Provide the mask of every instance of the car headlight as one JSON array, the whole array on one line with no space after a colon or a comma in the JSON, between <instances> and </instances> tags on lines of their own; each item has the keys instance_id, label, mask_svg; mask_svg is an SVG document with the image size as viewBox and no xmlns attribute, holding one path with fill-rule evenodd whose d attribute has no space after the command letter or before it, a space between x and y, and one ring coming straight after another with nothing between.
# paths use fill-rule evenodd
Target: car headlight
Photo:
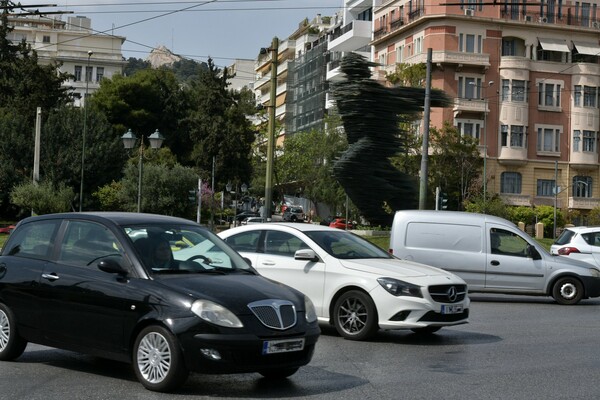
<instances>
[{"instance_id":1,"label":"car headlight","mask_svg":"<svg viewBox=\"0 0 600 400\"><path fill-rule=\"evenodd\" d=\"M236 315L226 308L213 302L205 300L196 300L191 307L192 312L204 320L213 324L225 327L236 328L242 328L243 326L242 322L238 319Z\"/></svg>"},{"instance_id":2,"label":"car headlight","mask_svg":"<svg viewBox=\"0 0 600 400\"><path fill-rule=\"evenodd\" d=\"M399 280L391 278L378 278L377 280L382 287L391 294L395 296L402 296L423 297L422 294L421 287L416 285L412 284Z\"/></svg>"},{"instance_id":3,"label":"car headlight","mask_svg":"<svg viewBox=\"0 0 600 400\"><path fill-rule=\"evenodd\" d=\"M315 309L314 305L310 299L306 296L305 297L304 303L305 309L305 318L307 323L311 323L316 321L317 319L316 309Z\"/></svg>"},{"instance_id":4,"label":"car headlight","mask_svg":"<svg viewBox=\"0 0 600 400\"><path fill-rule=\"evenodd\" d=\"M590 268L590 272L591 276L596 278L600 278L600 270L599 270L595 268Z\"/></svg>"}]
</instances>

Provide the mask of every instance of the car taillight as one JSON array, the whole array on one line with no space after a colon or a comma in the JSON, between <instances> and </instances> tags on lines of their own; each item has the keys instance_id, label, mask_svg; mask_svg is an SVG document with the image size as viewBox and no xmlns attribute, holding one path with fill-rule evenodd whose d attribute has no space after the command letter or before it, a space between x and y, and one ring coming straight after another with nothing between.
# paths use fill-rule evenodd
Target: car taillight
<instances>
[{"instance_id":1,"label":"car taillight","mask_svg":"<svg viewBox=\"0 0 600 400\"><path fill-rule=\"evenodd\" d=\"M558 254L567 256L571 254L572 253L580 253L580 252L577 248L573 247L563 247L558 250Z\"/></svg>"},{"instance_id":2,"label":"car taillight","mask_svg":"<svg viewBox=\"0 0 600 400\"><path fill-rule=\"evenodd\" d=\"M393 256L393 249L391 248L388 249L389 254L392 254Z\"/></svg>"}]
</instances>

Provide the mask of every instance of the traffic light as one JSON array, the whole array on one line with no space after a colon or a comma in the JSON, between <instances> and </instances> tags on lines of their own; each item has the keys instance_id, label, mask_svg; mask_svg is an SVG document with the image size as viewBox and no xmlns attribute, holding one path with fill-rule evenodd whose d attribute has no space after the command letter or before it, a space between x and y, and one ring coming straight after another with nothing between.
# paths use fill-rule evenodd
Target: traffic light
<instances>
[{"instance_id":1,"label":"traffic light","mask_svg":"<svg viewBox=\"0 0 600 400\"><path fill-rule=\"evenodd\" d=\"M448 198L448 197L446 193L444 192L440 192L438 201L439 201L438 209L440 210L444 210L447 209L448 205L447 206Z\"/></svg>"},{"instance_id":2,"label":"traffic light","mask_svg":"<svg viewBox=\"0 0 600 400\"><path fill-rule=\"evenodd\" d=\"M189 190L188 193L188 199L191 204L197 204L197 190L193 189L195 190Z\"/></svg>"}]
</instances>

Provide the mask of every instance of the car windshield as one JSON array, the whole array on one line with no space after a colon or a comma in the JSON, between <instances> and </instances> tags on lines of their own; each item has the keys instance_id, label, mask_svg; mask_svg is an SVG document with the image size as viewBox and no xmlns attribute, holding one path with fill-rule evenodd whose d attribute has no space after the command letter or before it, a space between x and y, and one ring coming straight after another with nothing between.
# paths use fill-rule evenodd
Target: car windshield
<instances>
[{"instance_id":1,"label":"car windshield","mask_svg":"<svg viewBox=\"0 0 600 400\"><path fill-rule=\"evenodd\" d=\"M394 258L385 251L368 241L358 236L351 233L339 230L334 231L325 230L321 231L309 231L303 232L309 237L329 254L338 259L362 259L383 258L387 259Z\"/></svg>"},{"instance_id":2,"label":"car windshield","mask_svg":"<svg viewBox=\"0 0 600 400\"><path fill-rule=\"evenodd\" d=\"M146 268L154 273L196 273L211 272L217 273L240 272L249 272L254 273L254 271L243 258L213 233L197 226L189 225L144 224L122 227L131 240L142 262Z\"/></svg>"}]
</instances>

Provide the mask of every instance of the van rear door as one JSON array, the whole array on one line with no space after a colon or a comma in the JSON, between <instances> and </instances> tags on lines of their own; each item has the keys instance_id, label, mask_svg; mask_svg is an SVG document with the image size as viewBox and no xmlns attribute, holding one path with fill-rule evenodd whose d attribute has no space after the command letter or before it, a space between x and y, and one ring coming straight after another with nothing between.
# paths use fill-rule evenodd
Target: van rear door
<instances>
[{"instance_id":1,"label":"van rear door","mask_svg":"<svg viewBox=\"0 0 600 400\"><path fill-rule=\"evenodd\" d=\"M486 227L487 245L487 255L485 287L491 289L511 289L531 291L543 291L546 273L545 263L543 259L537 260L528 257L527 247L530 243L518 231L505 226L487 223Z\"/></svg>"}]
</instances>

